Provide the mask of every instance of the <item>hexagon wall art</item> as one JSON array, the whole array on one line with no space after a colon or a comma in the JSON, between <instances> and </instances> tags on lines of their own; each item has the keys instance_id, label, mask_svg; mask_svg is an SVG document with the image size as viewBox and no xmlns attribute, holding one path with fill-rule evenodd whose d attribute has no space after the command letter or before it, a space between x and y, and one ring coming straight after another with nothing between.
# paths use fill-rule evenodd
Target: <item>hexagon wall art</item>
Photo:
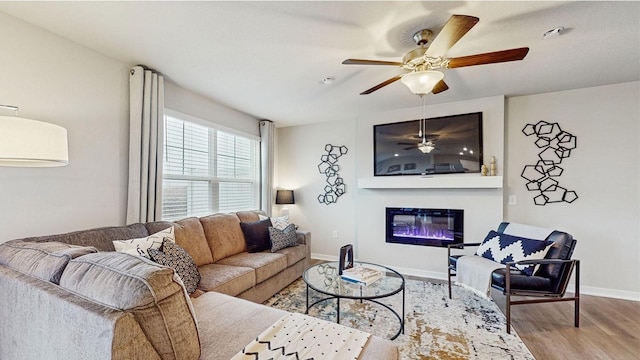
<instances>
[{"instance_id":1,"label":"hexagon wall art","mask_svg":"<svg viewBox=\"0 0 640 360\"><path fill-rule=\"evenodd\" d=\"M572 134L562 130L558 123L549 123L544 121L540 121L536 124L528 124L521 130L527 136L536 135L537 139L534 144L541 150L538 154L539 159L536 164L525 165L520 176L528 181L526 185L528 191L536 192L538 194L533 198L535 204L543 206L550 203L557 203L562 202L571 203L576 200L578 196L575 191L561 187L556 179L563 173L564 169L559 166L563 159L567 158L571 155L571 151L577 147L577 138Z\"/></svg>"},{"instance_id":2,"label":"hexagon wall art","mask_svg":"<svg viewBox=\"0 0 640 360\"><path fill-rule=\"evenodd\" d=\"M328 205L337 202L338 198L346 192L346 186L343 179L338 174L340 167L337 163L339 158L348 152L347 146L335 146L328 143L325 147L326 154L322 155L320 164L318 164L318 171L326 176L326 184L324 188L324 194L320 194L317 198L319 202Z\"/></svg>"}]
</instances>

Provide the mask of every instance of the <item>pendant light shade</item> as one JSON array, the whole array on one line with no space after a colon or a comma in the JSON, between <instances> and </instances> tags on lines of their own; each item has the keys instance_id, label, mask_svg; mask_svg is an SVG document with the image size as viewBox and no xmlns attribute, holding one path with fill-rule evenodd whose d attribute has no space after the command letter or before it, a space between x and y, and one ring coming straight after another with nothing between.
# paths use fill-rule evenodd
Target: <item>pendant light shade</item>
<instances>
[{"instance_id":1,"label":"pendant light shade","mask_svg":"<svg viewBox=\"0 0 640 360\"><path fill-rule=\"evenodd\" d=\"M432 91L435 85L444 78L444 74L442 72L430 70L426 70L424 71L416 71L405 75L401 78L401 82L409 88L412 93L416 94L426 94Z\"/></svg>"},{"instance_id":2,"label":"pendant light shade","mask_svg":"<svg viewBox=\"0 0 640 360\"><path fill-rule=\"evenodd\" d=\"M68 165L68 155L67 132L65 128L49 123L12 116L0 116L0 166L19 167L55 167Z\"/></svg>"}]
</instances>

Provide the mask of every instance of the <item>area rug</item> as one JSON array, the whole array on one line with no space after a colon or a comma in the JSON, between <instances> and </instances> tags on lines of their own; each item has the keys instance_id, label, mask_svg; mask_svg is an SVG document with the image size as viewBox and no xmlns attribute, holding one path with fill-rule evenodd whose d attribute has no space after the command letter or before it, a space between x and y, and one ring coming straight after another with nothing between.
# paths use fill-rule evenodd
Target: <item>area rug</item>
<instances>
[{"instance_id":1,"label":"area rug","mask_svg":"<svg viewBox=\"0 0 640 360\"><path fill-rule=\"evenodd\" d=\"M505 317L495 303L456 286L453 290L453 299L449 300L447 285L415 280L406 280L405 332L393 341L400 348L400 359L494 359L535 360L513 328L511 334L506 334ZM390 311L379 305L367 301L363 302L341 299L341 324L386 338L390 338L399 330L399 321ZM304 313L306 308L306 286L302 279L299 279L264 303L266 305L296 313ZM336 321L336 300L328 300L315 306L310 310L309 315L331 321ZM402 296L398 294L381 301L402 314ZM311 302L326 297L311 290L310 295Z\"/></svg>"}]
</instances>

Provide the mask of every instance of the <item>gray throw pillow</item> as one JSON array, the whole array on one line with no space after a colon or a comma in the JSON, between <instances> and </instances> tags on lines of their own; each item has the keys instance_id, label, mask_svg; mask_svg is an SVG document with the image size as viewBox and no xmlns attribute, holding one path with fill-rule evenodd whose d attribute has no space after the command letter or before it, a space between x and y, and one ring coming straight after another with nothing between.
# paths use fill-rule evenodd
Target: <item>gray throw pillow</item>
<instances>
[{"instance_id":1,"label":"gray throw pillow","mask_svg":"<svg viewBox=\"0 0 640 360\"><path fill-rule=\"evenodd\" d=\"M174 269L182 281L188 293L191 294L196 290L201 278L201 276L193 259L185 250L178 245L167 239L164 239L160 249L149 248L148 252L152 260L161 265L168 266Z\"/></svg>"},{"instance_id":2,"label":"gray throw pillow","mask_svg":"<svg viewBox=\"0 0 640 360\"><path fill-rule=\"evenodd\" d=\"M295 225L291 224L280 230L274 227L269 227L269 232L272 245L271 251L274 252L289 247L297 246L298 242Z\"/></svg>"}]
</instances>

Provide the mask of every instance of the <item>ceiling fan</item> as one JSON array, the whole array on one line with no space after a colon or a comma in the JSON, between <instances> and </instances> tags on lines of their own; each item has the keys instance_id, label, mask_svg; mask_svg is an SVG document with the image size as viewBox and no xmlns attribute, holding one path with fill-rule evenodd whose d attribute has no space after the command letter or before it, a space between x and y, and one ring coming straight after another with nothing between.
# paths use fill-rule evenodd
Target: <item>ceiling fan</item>
<instances>
[{"instance_id":1,"label":"ceiling fan","mask_svg":"<svg viewBox=\"0 0 640 360\"><path fill-rule=\"evenodd\" d=\"M425 94L430 92L434 94L441 93L449 88L443 79L445 74L438 70L521 60L527 55L529 48L525 47L453 58L444 58L445 53L464 36L480 19L476 17L463 15L452 15L438 35L429 43L433 33L430 29L419 30L414 34L413 39L419 47L409 52L403 57L402 62L356 59L346 59L341 63L348 65L386 65L397 66L408 72L393 77L359 94L367 95L400 79L413 92L417 94Z\"/></svg>"}]
</instances>

